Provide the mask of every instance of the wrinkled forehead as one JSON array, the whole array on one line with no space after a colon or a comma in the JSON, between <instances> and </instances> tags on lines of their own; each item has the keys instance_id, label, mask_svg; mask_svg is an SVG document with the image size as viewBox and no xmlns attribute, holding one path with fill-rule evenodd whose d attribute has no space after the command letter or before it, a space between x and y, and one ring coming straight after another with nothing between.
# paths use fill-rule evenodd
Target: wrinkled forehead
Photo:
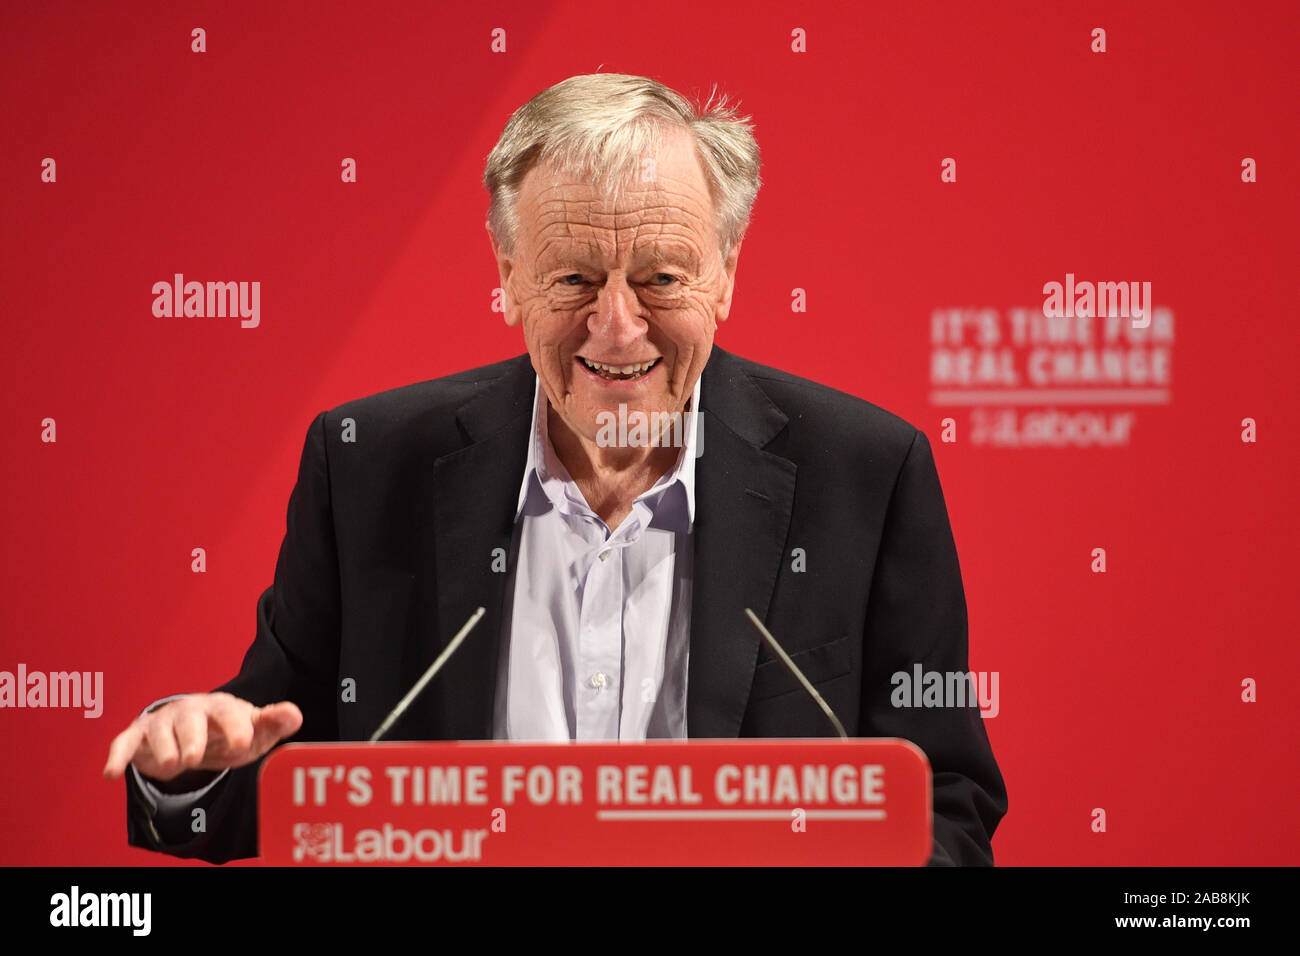
<instances>
[{"instance_id":1,"label":"wrinkled forehead","mask_svg":"<svg viewBox=\"0 0 1300 956\"><path fill-rule=\"evenodd\" d=\"M704 181L662 177L645 183L635 174L603 185L549 170L532 184L526 184L520 199L520 236L538 256L548 258L568 250L619 256L665 246L680 249L684 255L702 259L708 246L716 243L713 207Z\"/></svg>"}]
</instances>

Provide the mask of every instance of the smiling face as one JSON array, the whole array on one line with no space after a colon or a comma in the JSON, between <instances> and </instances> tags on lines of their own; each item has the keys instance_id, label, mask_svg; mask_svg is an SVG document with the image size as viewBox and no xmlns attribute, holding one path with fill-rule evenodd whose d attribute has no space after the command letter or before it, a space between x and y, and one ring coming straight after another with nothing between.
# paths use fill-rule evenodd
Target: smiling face
<instances>
[{"instance_id":1,"label":"smiling face","mask_svg":"<svg viewBox=\"0 0 1300 956\"><path fill-rule=\"evenodd\" d=\"M739 242L725 263L721 260L713 204L688 131L674 130L664 136L652 183L630 179L615 204L581 177L562 175L549 165L537 165L523 178L516 207L518 225L513 256L506 256L493 240L505 298L507 324L522 325L527 350L553 412L588 448L594 447L600 412L618 413L618 405L650 415L683 411L710 354L717 323L726 320L730 307Z\"/></svg>"}]
</instances>

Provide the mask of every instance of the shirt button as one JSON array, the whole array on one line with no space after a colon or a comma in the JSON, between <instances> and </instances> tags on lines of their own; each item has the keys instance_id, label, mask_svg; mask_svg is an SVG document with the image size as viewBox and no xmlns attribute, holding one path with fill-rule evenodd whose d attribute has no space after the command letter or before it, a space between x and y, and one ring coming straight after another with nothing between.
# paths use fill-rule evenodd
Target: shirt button
<instances>
[{"instance_id":1,"label":"shirt button","mask_svg":"<svg viewBox=\"0 0 1300 956\"><path fill-rule=\"evenodd\" d=\"M600 552L599 557L601 561L607 560L611 552L608 549Z\"/></svg>"},{"instance_id":2,"label":"shirt button","mask_svg":"<svg viewBox=\"0 0 1300 956\"><path fill-rule=\"evenodd\" d=\"M602 689L607 685L608 679L606 674L599 671L590 676L590 686L596 689Z\"/></svg>"}]
</instances>

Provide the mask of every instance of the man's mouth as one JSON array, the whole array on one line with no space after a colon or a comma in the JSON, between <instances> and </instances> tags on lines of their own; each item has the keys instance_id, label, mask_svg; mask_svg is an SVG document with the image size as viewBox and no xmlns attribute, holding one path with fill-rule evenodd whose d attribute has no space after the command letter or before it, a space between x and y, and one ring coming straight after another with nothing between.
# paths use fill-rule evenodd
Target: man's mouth
<instances>
[{"instance_id":1,"label":"man's mouth","mask_svg":"<svg viewBox=\"0 0 1300 956\"><path fill-rule=\"evenodd\" d=\"M612 381L631 381L642 377L647 374L661 361L661 357L646 362L623 365L613 365L591 361L581 356L577 356L586 368L602 378Z\"/></svg>"}]
</instances>

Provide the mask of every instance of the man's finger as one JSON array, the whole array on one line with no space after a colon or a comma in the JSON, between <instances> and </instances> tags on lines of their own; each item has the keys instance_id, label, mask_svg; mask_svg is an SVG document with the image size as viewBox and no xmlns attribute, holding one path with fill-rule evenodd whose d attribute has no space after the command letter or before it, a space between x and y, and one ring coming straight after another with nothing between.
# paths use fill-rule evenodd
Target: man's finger
<instances>
[{"instance_id":1,"label":"man's finger","mask_svg":"<svg viewBox=\"0 0 1300 956\"><path fill-rule=\"evenodd\" d=\"M170 714L160 716L152 716L146 726L145 735L152 758L142 772L161 780L169 779L179 771L179 751L175 737L174 724Z\"/></svg>"},{"instance_id":2,"label":"man's finger","mask_svg":"<svg viewBox=\"0 0 1300 956\"><path fill-rule=\"evenodd\" d=\"M206 701L208 719L218 726L224 728L228 726L232 727L239 721L248 722L251 705L244 701L224 693L209 694Z\"/></svg>"},{"instance_id":3,"label":"man's finger","mask_svg":"<svg viewBox=\"0 0 1300 956\"><path fill-rule=\"evenodd\" d=\"M103 771L104 776L109 779L119 779L131 761L143 737L143 726L141 721L137 720L116 736L110 745L109 755Z\"/></svg>"},{"instance_id":4,"label":"man's finger","mask_svg":"<svg viewBox=\"0 0 1300 956\"><path fill-rule=\"evenodd\" d=\"M208 717L202 710L195 708L187 708L180 711L175 720L175 736L178 746L181 766L188 769L199 766L206 752L208 739Z\"/></svg>"}]
</instances>

